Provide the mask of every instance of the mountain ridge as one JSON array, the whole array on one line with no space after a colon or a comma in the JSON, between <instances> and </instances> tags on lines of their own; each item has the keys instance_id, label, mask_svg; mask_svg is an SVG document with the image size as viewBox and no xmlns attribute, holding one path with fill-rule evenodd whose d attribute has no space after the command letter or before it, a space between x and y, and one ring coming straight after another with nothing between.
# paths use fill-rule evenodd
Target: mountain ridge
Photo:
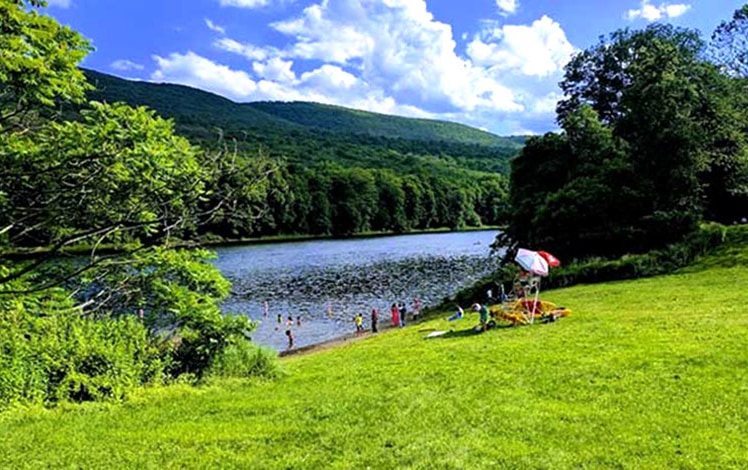
<instances>
[{"instance_id":1,"label":"mountain ridge","mask_svg":"<svg viewBox=\"0 0 748 470\"><path fill-rule=\"evenodd\" d=\"M230 139L241 150L251 153L258 151L305 166L328 161L363 168L391 168L393 160L401 161L411 154L434 162L448 160L459 167L474 171L508 173L508 162L523 146L516 137L503 137L462 124L445 121L397 116L352 109L334 105L298 101L292 102L268 101L240 103L210 92L183 85L129 80L89 69L82 69L96 89L88 94L89 99L106 102L123 102L135 106L147 106L163 116L174 120L178 132L197 144L210 147Z\"/></svg>"}]
</instances>

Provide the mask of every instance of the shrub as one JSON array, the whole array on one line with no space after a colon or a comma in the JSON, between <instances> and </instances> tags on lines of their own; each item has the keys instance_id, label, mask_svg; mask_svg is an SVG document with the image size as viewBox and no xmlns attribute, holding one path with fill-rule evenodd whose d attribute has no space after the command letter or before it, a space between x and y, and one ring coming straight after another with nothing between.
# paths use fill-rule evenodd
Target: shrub
<instances>
[{"instance_id":1,"label":"shrub","mask_svg":"<svg viewBox=\"0 0 748 470\"><path fill-rule=\"evenodd\" d=\"M240 340L226 346L215 359L208 373L213 376L230 377L253 377L274 378L279 376L280 370L277 352L271 349L259 346L247 340Z\"/></svg>"},{"instance_id":2,"label":"shrub","mask_svg":"<svg viewBox=\"0 0 748 470\"><path fill-rule=\"evenodd\" d=\"M597 258L582 260L551 270L549 277L543 280L542 287L546 289L571 286L576 284L606 282L647 277L669 273L693 263L699 257L713 252L727 240L748 240L748 232L739 228L727 228L718 223L704 224L700 229L686 236L682 241L672 244L661 250L657 250L642 254L628 255L612 260ZM509 263L472 286L457 293L454 299L444 303L443 307L451 307L448 303L458 303L462 305L485 301L485 295L488 289L497 290L498 285L503 283L505 288L511 285L518 270L514 263Z\"/></svg>"},{"instance_id":3,"label":"shrub","mask_svg":"<svg viewBox=\"0 0 748 470\"><path fill-rule=\"evenodd\" d=\"M61 289L44 296L17 297L0 305L0 410L16 403L49 405L62 401L121 400L134 386L163 381L163 358L158 350L149 344L147 331L141 322L132 317L97 319L88 318L72 306Z\"/></svg>"}]
</instances>

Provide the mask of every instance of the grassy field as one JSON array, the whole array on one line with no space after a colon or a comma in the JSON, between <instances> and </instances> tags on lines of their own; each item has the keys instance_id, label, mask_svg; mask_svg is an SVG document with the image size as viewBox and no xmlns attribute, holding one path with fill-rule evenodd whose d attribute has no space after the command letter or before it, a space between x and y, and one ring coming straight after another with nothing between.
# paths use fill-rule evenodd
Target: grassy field
<instances>
[{"instance_id":1,"label":"grassy field","mask_svg":"<svg viewBox=\"0 0 748 470\"><path fill-rule=\"evenodd\" d=\"M284 377L274 381L221 381L200 388L174 387L146 390L125 404L70 406L55 410L18 410L0 415L0 467L19 468L341 468L552 468L748 468L748 267L744 251L724 253L678 275L552 291L545 298L573 309L573 315L556 323L470 334L476 315L455 323L438 320L369 338L339 348L283 360ZM455 328L454 333L438 339L422 339L430 330Z\"/></svg>"}]
</instances>

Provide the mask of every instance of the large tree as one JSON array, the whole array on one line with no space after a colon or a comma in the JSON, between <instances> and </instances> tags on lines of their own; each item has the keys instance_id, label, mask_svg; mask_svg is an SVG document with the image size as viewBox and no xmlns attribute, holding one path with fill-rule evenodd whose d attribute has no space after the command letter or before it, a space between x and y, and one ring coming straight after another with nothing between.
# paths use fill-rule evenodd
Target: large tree
<instances>
[{"instance_id":1,"label":"large tree","mask_svg":"<svg viewBox=\"0 0 748 470\"><path fill-rule=\"evenodd\" d=\"M747 175L744 113L740 107L744 99L734 95L735 87L715 66L703 59L704 43L695 31L657 24L640 31L620 30L575 56L568 65L561 86L567 97L558 104L558 120L565 132L529 141L521 155L513 164L511 197L512 221L509 232L519 242L545 246L571 258L589 255L614 256L629 252L652 249L680 239L695 228L704 215L721 220L728 219L744 197Z\"/></svg>"},{"instance_id":2,"label":"large tree","mask_svg":"<svg viewBox=\"0 0 748 470\"><path fill-rule=\"evenodd\" d=\"M202 375L229 342L240 340L252 324L244 317L223 317L218 303L228 294L228 282L206 260L208 252L174 249L172 239L191 234L226 203L213 179L216 173L215 160L174 133L173 124L144 108L82 102L88 86L76 65L90 48L86 39L30 7L44 7L41 1L0 0L0 406L15 400L45 401L120 397L124 387L150 380L159 380L162 373ZM65 121L55 112L59 104L71 102L83 109L74 120ZM258 205L265 199L262 187L251 187L255 179L248 179L248 186L239 192ZM85 250L71 257L70 247Z\"/></svg>"},{"instance_id":3,"label":"large tree","mask_svg":"<svg viewBox=\"0 0 748 470\"><path fill-rule=\"evenodd\" d=\"M748 78L748 3L735 11L731 19L721 22L711 36L710 57L724 71L732 77Z\"/></svg>"}]
</instances>

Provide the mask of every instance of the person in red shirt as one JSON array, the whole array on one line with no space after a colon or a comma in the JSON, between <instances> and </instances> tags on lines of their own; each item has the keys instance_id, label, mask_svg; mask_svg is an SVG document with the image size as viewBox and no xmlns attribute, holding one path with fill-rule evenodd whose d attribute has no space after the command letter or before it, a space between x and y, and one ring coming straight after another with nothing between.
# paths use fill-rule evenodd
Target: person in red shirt
<instances>
[{"instance_id":1,"label":"person in red shirt","mask_svg":"<svg viewBox=\"0 0 748 470\"><path fill-rule=\"evenodd\" d=\"M397 304L393 303L391 308L392 322L393 326L398 327L396 326L400 326L399 310Z\"/></svg>"}]
</instances>

